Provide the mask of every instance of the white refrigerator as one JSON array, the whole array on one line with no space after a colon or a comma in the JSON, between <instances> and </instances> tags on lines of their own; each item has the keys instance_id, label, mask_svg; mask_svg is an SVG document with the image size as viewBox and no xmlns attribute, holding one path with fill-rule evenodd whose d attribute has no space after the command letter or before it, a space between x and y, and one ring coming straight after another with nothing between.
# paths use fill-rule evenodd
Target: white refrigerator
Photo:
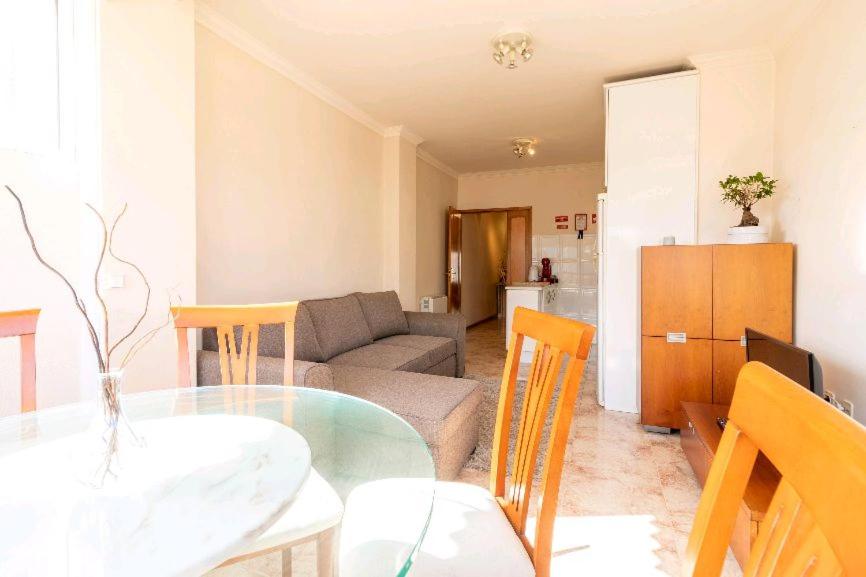
<instances>
[{"instance_id":1,"label":"white refrigerator","mask_svg":"<svg viewBox=\"0 0 866 577\"><path fill-rule=\"evenodd\" d=\"M638 413L640 404L640 246L662 244L664 237L674 237L676 244L695 244L697 234L697 171L699 78L697 70L605 84L606 131L605 156L605 192L598 198L599 236L598 242L599 260L599 401L606 409Z\"/></svg>"}]
</instances>

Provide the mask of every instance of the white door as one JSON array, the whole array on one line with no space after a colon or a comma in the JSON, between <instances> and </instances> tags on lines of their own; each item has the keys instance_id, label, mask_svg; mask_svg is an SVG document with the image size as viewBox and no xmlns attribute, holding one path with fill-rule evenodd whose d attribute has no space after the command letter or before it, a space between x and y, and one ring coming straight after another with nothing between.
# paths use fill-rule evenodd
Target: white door
<instances>
[{"instance_id":1,"label":"white door","mask_svg":"<svg viewBox=\"0 0 866 577\"><path fill-rule=\"evenodd\" d=\"M605 285L605 270L606 222L605 215L606 193L598 194L597 209L598 226L597 247L598 277L597 308L598 321L596 338L598 343L597 354L598 370L597 381L597 399L600 406L605 406L604 392L605 384L605 326L604 319L606 318L605 313L604 291Z\"/></svg>"},{"instance_id":2,"label":"white door","mask_svg":"<svg viewBox=\"0 0 866 577\"><path fill-rule=\"evenodd\" d=\"M686 72L606 85L607 120L606 127L606 198L604 202L603 278L600 298L603 309L603 352L600 358L605 408L638 413L639 401L640 309L639 294L640 246L661 244L664 237L674 236L677 244L693 244L696 238L697 156L699 79L697 71Z\"/></svg>"}]
</instances>

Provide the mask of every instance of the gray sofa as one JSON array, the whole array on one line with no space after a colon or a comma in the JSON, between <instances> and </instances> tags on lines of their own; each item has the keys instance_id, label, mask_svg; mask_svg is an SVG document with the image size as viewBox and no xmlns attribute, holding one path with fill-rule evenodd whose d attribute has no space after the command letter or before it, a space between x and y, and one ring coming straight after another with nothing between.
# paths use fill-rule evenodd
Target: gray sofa
<instances>
[{"instance_id":1,"label":"gray sofa","mask_svg":"<svg viewBox=\"0 0 866 577\"><path fill-rule=\"evenodd\" d=\"M303 301L299 304L295 325L294 385L338 391L368 400L392 410L416 428L431 449L439 478L450 479L455 477L478 442L478 411L482 396L480 383L463 378L465 359L465 320L462 315L404 312L396 294L392 291L379 293L356 293L337 298ZM258 347L257 384L283 383L284 329L282 325L261 326ZM198 385L220 384L219 363L215 330L204 330L198 358Z\"/></svg>"}]
</instances>

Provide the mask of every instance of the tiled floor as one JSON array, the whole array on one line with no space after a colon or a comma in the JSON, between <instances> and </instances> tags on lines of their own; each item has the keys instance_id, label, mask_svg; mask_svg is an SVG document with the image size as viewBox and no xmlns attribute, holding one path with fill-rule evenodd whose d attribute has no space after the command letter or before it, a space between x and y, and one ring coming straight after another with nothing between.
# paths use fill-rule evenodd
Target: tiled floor
<instances>
[{"instance_id":1,"label":"tiled floor","mask_svg":"<svg viewBox=\"0 0 866 577\"><path fill-rule=\"evenodd\" d=\"M700 493L700 489L680 447L678 436L647 433L639 426L637 415L605 411L596 402L597 366L590 362L584 378L567 452L554 538L553 577L580 575L595 577L680 575L680 566ZM466 375L501 377L505 356L502 321L492 320L470 328L467 335ZM464 468L459 480L486 485L488 474ZM740 569L729 553L724 573L726 577L741 575Z\"/></svg>"}]
</instances>

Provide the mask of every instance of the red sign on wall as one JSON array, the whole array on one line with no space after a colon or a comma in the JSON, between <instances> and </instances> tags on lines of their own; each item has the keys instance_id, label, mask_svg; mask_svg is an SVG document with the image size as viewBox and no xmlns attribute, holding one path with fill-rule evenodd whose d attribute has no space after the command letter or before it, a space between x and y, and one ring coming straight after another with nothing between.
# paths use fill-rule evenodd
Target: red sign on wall
<instances>
[{"instance_id":1,"label":"red sign on wall","mask_svg":"<svg viewBox=\"0 0 866 577\"><path fill-rule=\"evenodd\" d=\"M555 216L555 223L568 223L569 219L569 215L562 215L558 216Z\"/></svg>"},{"instance_id":2,"label":"red sign on wall","mask_svg":"<svg viewBox=\"0 0 866 577\"><path fill-rule=\"evenodd\" d=\"M556 227L558 229L563 229L567 230L569 227L569 225L567 224L557 224Z\"/></svg>"}]
</instances>

